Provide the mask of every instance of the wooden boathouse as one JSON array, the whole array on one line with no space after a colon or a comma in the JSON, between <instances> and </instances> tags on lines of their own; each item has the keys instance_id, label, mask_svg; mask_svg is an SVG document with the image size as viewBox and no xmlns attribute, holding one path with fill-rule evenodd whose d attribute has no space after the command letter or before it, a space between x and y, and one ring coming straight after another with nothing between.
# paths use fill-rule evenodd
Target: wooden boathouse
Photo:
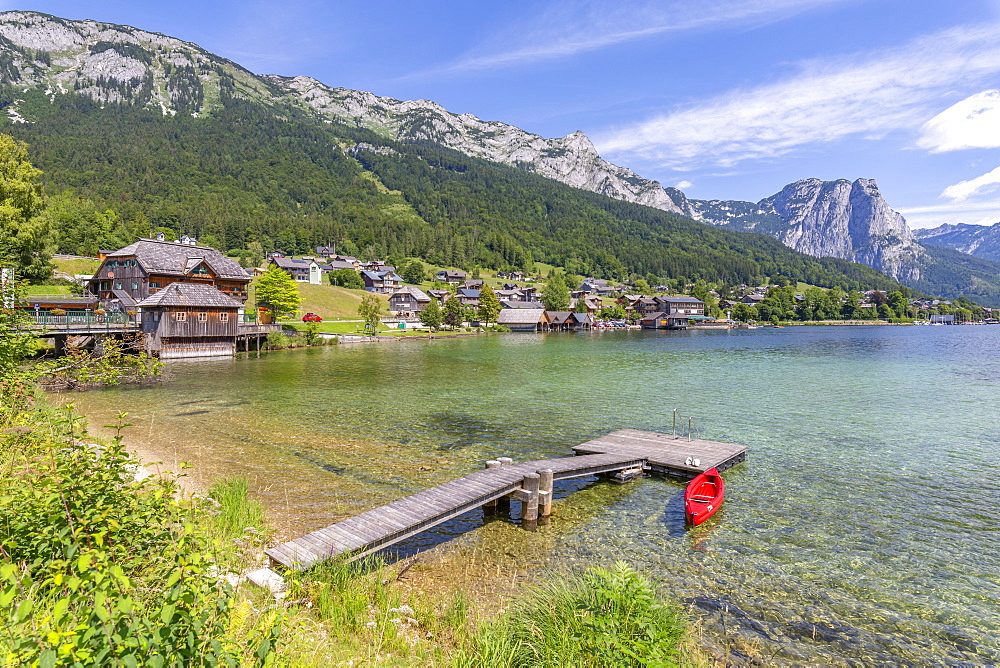
<instances>
[{"instance_id":1,"label":"wooden boathouse","mask_svg":"<svg viewBox=\"0 0 1000 668\"><path fill-rule=\"evenodd\" d=\"M510 498L522 502L522 520L529 525L550 514L554 481L603 474L626 481L644 471L688 479L712 467L723 471L745 460L746 446L673 435L626 429L574 446L575 456L519 463L503 457L488 461L484 469L368 511L265 551L273 563L289 569L303 570L320 561L342 555L356 559L408 538L471 510L482 507L488 512L509 505Z\"/></svg>"},{"instance_id":2,"label":"wooden boathouse","mask_svg":"<svg viewBox=\"0 0 1000 668\"><path fill-rule=\"evenodd\" d=\"M146 337L146 349L163 359L234 355L239 321L242 304L212 286L203 284L174 282L138 303L142 315L141 324L143 333Z\"/></svg>"}]
</instances>

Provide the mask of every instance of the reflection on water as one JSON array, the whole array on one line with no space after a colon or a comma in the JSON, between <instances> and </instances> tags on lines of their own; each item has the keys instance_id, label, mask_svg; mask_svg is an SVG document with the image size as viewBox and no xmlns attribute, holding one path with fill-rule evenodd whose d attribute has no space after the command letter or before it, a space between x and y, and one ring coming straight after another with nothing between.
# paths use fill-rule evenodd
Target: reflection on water
<instances>
[{"instance_id":1,"label":"reflection on water","mask_svg":"<svg viewBox=\"0 0 1000 668\"><path fill-rule=\"evenodd\" d=\"M553 523L533 534L510 532L504 519L485 523L481 512L471 512L396 548L403 555L467 533L502 558L515 539L536 566L576 567L624 558L653 574L704 619L709 639L741 638L775 660L914 664L1000 661L1000 430L1000 367L995 356L1000 327L833 327L719 332L615 332L524 335L292 351L238 359L168 364L170 381L154 388L118 389L72 397L95 425L110 423L119 409L130 411L131 442L159 453L168 466L191 461L196 483L223 474L246 474L288 537L478 469L487 458L505 455L521 460L567 455L571 446L621 427L670 432L673 408L695 417L705 437L749 445L748 462L726 473L727 505L704 526L684 528L679 483L649 478L624 487L585 480L562 485Z\"/></svg>"}]
</instances>

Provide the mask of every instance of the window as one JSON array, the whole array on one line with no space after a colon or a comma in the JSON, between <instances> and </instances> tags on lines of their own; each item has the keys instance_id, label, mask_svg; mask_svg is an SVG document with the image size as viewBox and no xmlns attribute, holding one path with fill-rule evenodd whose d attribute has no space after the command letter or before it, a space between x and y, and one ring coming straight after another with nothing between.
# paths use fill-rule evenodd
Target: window
<instances>
[{"instance_id":1,"label":"window","mask_svg":"<svg viewBox=\"0 0 1000 668\"><path fill-rule=\"evenodd\" d=\"M186 322L187 317L186 319L187 313L185 312L175 312L175 320L178 322Z\"/></svg>"},{"instance_id":2,"label":"window","mask_svg":"<svg viewBox=\"0 0 1000 668\"><path fill-rule=\"evenodd\" d=\"M149 281L148 285L149 285L150 288L157 288L157 289L161 287L160 283L156 281Z\"/></svg>"},{"instance_id":3,"label":"window","mask_svg":"<svg viewBox=\"0 0 1000 668\"><path fill-rule=\"evenodd\" d=\"M116 281L114 284L115 289L122 289L122 282L120 281Z\"/></svg>"},{"instance_id":4,"label":"window","mask_svg":"<svg viewBox=\"0 0 1000 668\"><path fill-rule=\"evenodd\" d=\"M198 315L198 322L201 323L207 322L208 317L207 319L208 314L205 312L199 312Z\"/></svg>"},{"instance_id":5,"label":"window","mask_svg":"<svg viewBox=\"0 0 1000 668\"><path fill-rule=\"evenodd\" d=\"M219 314L219 319L221 323L228 323L229 319L229 313L223 312Z\"/></svg>"},{"instance_id":6,"label":"window","mask_svg":"<svg viewBox=\"0 0 1000 668\"><path fill-rule=\"evenodd\" d=\"M132 291L135 291L139 289L139 285L138 282L134 281L131 283L131 287Z\"/></svg>"}]
</instances>

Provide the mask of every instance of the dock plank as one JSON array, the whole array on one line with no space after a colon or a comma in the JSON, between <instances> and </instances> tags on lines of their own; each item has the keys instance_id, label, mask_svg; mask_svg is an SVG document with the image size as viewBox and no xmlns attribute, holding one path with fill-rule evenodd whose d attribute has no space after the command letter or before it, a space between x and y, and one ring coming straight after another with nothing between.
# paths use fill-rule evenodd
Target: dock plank
<instances>
[{"instance_id":1,"label":"dock plank","mask_svg":"<svg viewBox=\"0 0 1000 668\"><path fill-rule=\"evenodd\" d=\"M544 469L552 469L554 481L641 466L657 472L689 478L711 467L727 467L744 460L747 450L745 446L629 429L623 429L573 447L575 456L510 464L492 469L482 469L372 509L265 551L272 561L288 568L303 569L320 560L346 553L353 553L353 558L370 553L416 534L520 488L524 477ZM700 459L698 467L685 463L689 458Z\"/></svg>"}]
</instances>

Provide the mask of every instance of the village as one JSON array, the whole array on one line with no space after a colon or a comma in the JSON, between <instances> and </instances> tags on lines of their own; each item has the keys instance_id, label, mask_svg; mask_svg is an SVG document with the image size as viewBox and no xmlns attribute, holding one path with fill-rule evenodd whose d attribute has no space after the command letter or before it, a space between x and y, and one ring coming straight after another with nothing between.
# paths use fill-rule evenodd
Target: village
<instances>
[{"instance_id":1,"label":"village","mask_svg":"<svg viewBox=\"0 0 1000 668\"><path fill-rule=\"evenodd\" d=\"M381 329L394 334L449 327L518 332L540 332L624 328L673 330L754 327L756 322L775 325L790 321L921 321L932 324L997 323L995 310L950 301L905 298L901 293L854 292L790 285L742 286L730 290L697 283L683 285L691 294L667 294L673 285L650 286L644 279L631 286L590 277L566 286L566 277L552 270L548 279L518 271L498 271L488 278L458 269L439 269L430 277L421 260L412 260L402 271L380 260L361 261L357 257L336 254L332 247L317 247L315 256L287 257L279 251L268 254L264 267L243 268L238 261L185 235L173 242L160 236L154 239L142 238L124 248L100 252L96 272L77 277L84 287L80 295L29 295L26 305L37 326L61 327L65 334L54 333L57 349L93 342L89 328L117 326L143 333L145 350L163 359L231 355L240 349L262 348L271 332L294 329L300 321L346 320L319 312L275 313L252 300L254 280L270 271L280 271L296 286L320 286L379 296Z\"/></svg>"}]
</instances>

